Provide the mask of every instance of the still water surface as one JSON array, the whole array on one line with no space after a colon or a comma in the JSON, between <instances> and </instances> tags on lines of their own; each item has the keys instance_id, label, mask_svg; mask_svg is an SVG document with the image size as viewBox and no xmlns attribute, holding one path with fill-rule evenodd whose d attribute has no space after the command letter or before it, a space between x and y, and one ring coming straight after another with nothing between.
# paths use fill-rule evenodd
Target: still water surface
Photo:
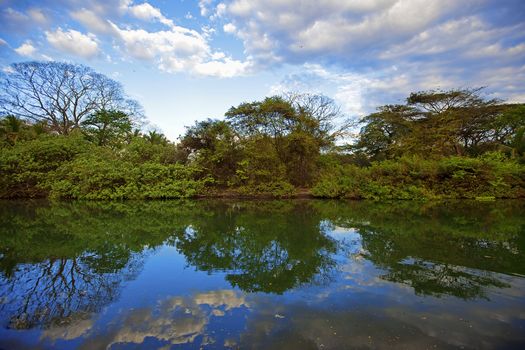
<instances>
[{"instance_id":1,"label":"still water surface","mask_svg":"<svg viewBox=\"0 0 525 350\"><path fill-rule=\"evenodd\" d=\"M53 203L36 201L0 202L0 349L219 349L224 348L313 349L374 348L412 349L445 348L525 348L525 204L521 202L362 202L297 200L293 201L189 201L108 203L92 202Z\"/></svg>"}]
</instances>

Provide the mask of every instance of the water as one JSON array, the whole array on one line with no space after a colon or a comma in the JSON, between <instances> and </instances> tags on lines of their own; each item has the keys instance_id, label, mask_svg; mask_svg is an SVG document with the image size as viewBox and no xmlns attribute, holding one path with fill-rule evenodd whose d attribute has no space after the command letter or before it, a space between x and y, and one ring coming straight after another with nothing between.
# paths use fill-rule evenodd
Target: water
<instances>
[{"instance_id":1,"label":"water","mask_svg":"<svg viewBox=\"0 0 525 350\"><path fill-rule=\"evenodd\" d=\"M378 348L419 349L432 348L524 348L525 341L525 203L515 201L487 202L387 202L297 201L188 201L107 203L91 202L53 203L36 201L0 202L0 349L172 349L229 348L306 349Z\"/></svg>"}]
</instances>

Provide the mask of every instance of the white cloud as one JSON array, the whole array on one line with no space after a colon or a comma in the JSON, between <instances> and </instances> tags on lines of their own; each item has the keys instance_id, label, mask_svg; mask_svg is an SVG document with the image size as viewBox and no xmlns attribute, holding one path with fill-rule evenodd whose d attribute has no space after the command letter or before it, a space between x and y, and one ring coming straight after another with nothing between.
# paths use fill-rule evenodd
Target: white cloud
<instances>
[{"instance_id":1,"label":"white cloud","mask_svg":"<svg viewBox=\"0 0 525 350\"><path fill-rule=\"evenodd\" d=\"M5 15L10 21L19 22L23 22L27 21L28 17L28 16L21 12L16 10L9 7L9 8L4 9L4 11L3 11Z\"/></svg>"},{"instance_id":2,"label":"white cloud","mask_svg":"<svg viewBox=\"0 0 525 350\"><path fill-rule=\"evenodd\" d=\"M41 59L42 59L46 61L53 61L53 58L47 55L43 54L40 55Z\"/></svg>"},{"instance_id":3,"label":"white cloud","mask_svg":"<svg viewBox=\"0 0 525 350\"><path fill-rule=\"evenodd\" d=\"M523 44L508 48L503 47L499 42L503 39L510 39L517 37L517 33L522 33L525 29L525 25L521 24L512 26L493 28L477 16L470 16L455 20L450 20L421 32L409 40L400 44L393 45L378 56L382 59L395 59L401 57L416 55L424 55L428 56L441 54L453 51L457 51L456 55L473 58L477 57L510 54L508 55L518 54Z\"/></svg>"},{"instance_id":4,"label":"white cloud","mask_svg":"<svg viewBox=\"0 0 525 350\"><path fill-rule=\"evenodd\" d=\"M30 40L27 40L19 47L15 49L15 53L16 51L19 55L27 57L32 57L36 53L37 49L35 48Z\"/></svg>"},{"instance_id":5,"label":"white cloud","mask_svg":"<svg viewBox=\"0 0 525 350\"><path fill-rule=\"evenodd\" d=\"M112 27L108 21L116 21L126 14L143 21L157 21L169 27L174 25L173 21L164 16L159 8L153 6L147 2L135 5L131 0L106 0L104 1L92 1L85 3L86 7L79 9L75 8L70 13L71 17L81 23L89 29L94 32L106 34L112 34Z\"/></svg>"},{"instance_id":6,"label":"white cloud","mask_svg":"<svg viewBox=\"0 0 525 350\"><path fill-rule=\"evenodd\" d=\"M135 17L142 20L146 21L150 21L157 20L161 23L171 27L174 25L172 20L168 19L163 15L159 9L152 6L148 3L142 3L142 4L130 6L128 7L128 11Z\"/></svg>"},{"instance_id":7,"label":"white cloud","mask_svg":"<svg viewBox=\"0 0 525 350\"><path fill-rule=\"evenodd\" d=\"M207 26L203 26L201 29L202 32L204 37L207 39L208 39L212 36L211 35L215 33L216 31L213 27Z\"/></svg>"},{"instance_id":8,"label":"white cloud","mask_svg":"<svg viewBox=\"0 0 525 350\"><path fill-rule=\"evenodd\" d=\"M131 56L141 59L152 59L158 56L169 55L187 57L204 55L209 49L204 37L197 32L181 27L176 26L171 29L173 30L165 31L149 32L143 29L122 29L112 23L113 28L118 34L126 50Z\"/></svg>"},{"instance_id":9,"label":"white cloud","mask_svg":"<svg viewBox=\"0 0 525 350\"><path fill-rule=\"evenodd\" d=\"M44 14L42 10L37 8L30 8L27 13L29 17L33 21L41 25L47 25L49 21L48 22L48 17Z\"/></svg>"},{"instance_id":10,"label":"white cloud","mask_svg":"<svg viewBox=\"0 0 525 350\"><path fill-rule=\"evenodd\" d=\"M43 26L47 26L50 22L49 14L45 14L42 9L34 7L21 11L9 7L6 8L0 13L3 21L3 26L19 32L22 31L26 31L29 27L37 25Z\"/></svg>"},{"instance_id":11,"label":"white cloud","mask_svg":"<svg viewBox=\"0 0 525 350\"><path fill-rule=\"evenodd\" d=\"M114 30L107 20L102 19L100 15L91 10L83 8L81 9L70 13L71 17L76 20L82 24L90 30L97 33L110 33Z\"/></svg>"},{"instance_id":12,"label":"white cloud","mask_svg":"<svg viewBox=\"0 0 525 350\"><path fill-rule=\"evenodd\" d=\"M216 6L215 10L215 14L209 18L213 20L220 17L222 17L225 13L227 8L226 4L222 3L220 3Z\"/></svg>"},{"instance_id":13,"label":"white cloud","mask_svg":"<svg viewBox=\"0 0 525 350\"><path fill-rule=\"evenodd\" d=\"M463 9L480 0L467 0L461 3L451 0L400 0L350 1L322 0L306 3L300 0L282 1L252 0L234 0L216 6L216 15L230 21L238 30L238 35L243 41L248 54L253 54L258 61L265 62L272 57L275 62L305 60L315 57L334 57L347 61L352 57L365 57L364 51L381 51L390 45L403 42L430 27L438 24L453 14L460 16Z\"/></svg>"},{"instance_id":14,"label":"white cloud","mask_svg":"<svg viewBox=\"0 0 525 350\"><path fill-rule=\"evenodd\" d=\"M244 62L225 57L219 60L213 60L206 62L202 62L195 65L194 71L199 74L209 76L213 76L225 78L232 77L244 74L249 69L250 65L249 61L244 61Z\"/></svg>"},{"instance_id":15,"label":"white cloud","mask_svg":"<svg viewBox=\"0 0 525 350\"><path fill-rule=\"evenodd\" d=\"M13 73L16 71L12 68L14 67L8 66L4 66L2 69L3 72L9 74Z\"/></svg>"},{"instance_id":16,"label":"white cloud","mask_svg":"<svg viewBox=\"0 0 525 350\"><path fill-rule=\"evenodd\" d=\"M298 71L287 76L279 83L270 88L270 94L279 94L291 91L305 92L309 93L326 95L331 97L341 106L344 113L352 117L361 117L368 113L373 108L368 104L372 103L368 99L369 86L374 83L375 79L368 75L355 72L344 72L337 70L330 70L318 64L305 64L300 67Z\"/></svg>"},{"instance_id":17,"label":"white cloud","mask_svg":"<svg viewBox=\"0 0 525 350\"><path fill-rule=\"evenodd\" d=\"M90 33L86 34L83 34L75 30L70 29L66 31L63 30L59 27L55 32L46 31L45 34L48 41L52 46L60 50L80 57L89 58L96 56L99 52L99 48L96 40L96 36Z\"/></svg>"},{"instance_id":18,"label":"white cloud","mask_svg":"<svg viewBox=\"0 0 525 350\"><path fill-rule=\"evenodd\" d=\"M201 16L207 16L209 13L210 12L209 7L213 1L214 0L199 0L198 6L199 6Z\"/></svg>"},{"instance_id":19,"label":"white cloud","mask_svg":"<svg viewBox=\"0 0 525 350\"><path fill-rule=\"evenodd\" d=\"M6 45L7 46L8 45L6 41L1 38L0 39L0 46L2 46Z\"/></svg>"},{"instance_id":20,"label":"white cloud","mask_svg":"<svg viewBox=\"0 0 525 350\"><path fill-rule=\"evenodd\" d=\"M446 64L441 65L430 61L425 63L419 62L399 62L399 66L390 66L383 69L378 69L367 71L351 71L339 69L335 67L328 68L318 64L307 64L297 67L280 82L271 87L269 94L277 94L289 91L295 91L325 94L333 98L342 108L345 113L352 117L362 117L374 111L379 105L403 103L405 99L411 92L434 89L448 89L487 86L486 93L493 97L502 99L509 102L522 103L525 99L525 92L520 81L525 81L525 65L516 66L496 67L489 65L471 70L467 70L462 66L453 67Z\"/></svg>"},{"instance_id":21,"label":"white cloud","mask_svg":"<svg viewBox=\"0 0 525 350\"><path fill-rule=\"evenodd\" d=\"M171 73L182 72L188 72L200 75L223 77L230 77L246 73L251 64L247 61L243 62L228 57L223 53L213 51L208 44L206 35L193 30L177 26L173 26L171 30L151 32L141 29L123 29L112 23L113 28L118 35L118 39L121 43L125 52L135 58L157 62L160 69Z\"/></svg>"},{"instance_id":22,"label":"white cloud","mask_svg":"<svg viewBox=\"0 0 525 350\"><path fill-rule=\"evenodd\" d=\"M231 23L228 23L223 26L223 28L224 32L229 33L235 33L237 28L236 27L235 25Z\"/></svg>"},{"instance_id":23,"label":"white cloud","mask_svg":"<svg viewBox=\"0 0 525 350\"><path fill-rule=\"evenodd\" d=\"M498 59L512 58L523 59L525 52L525 43L521 43L513 46L507 47L503 47L499 42L494 44L481 47L478 50L466 52L466 56L469 57L480 58L487 57L500 58Z\"/></svg>"}]
</instances>

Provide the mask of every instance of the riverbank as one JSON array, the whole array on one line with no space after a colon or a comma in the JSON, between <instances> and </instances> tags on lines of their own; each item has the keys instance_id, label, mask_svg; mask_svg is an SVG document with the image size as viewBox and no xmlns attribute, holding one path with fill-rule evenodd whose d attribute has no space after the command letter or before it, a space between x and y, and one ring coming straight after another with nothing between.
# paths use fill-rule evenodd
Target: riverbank
<instances>
[{"instance_id":1,"label":"riverbank","mask_svg":"<svg viewBox=\"0 0 525 350\"><path fill-rule=\"evenodd\" d=\"M259 163L255 169L249 162L242 160L233 164L233 168L214 171L195 160L180 161L174 157L174 145L155 145L138 138L122 149L114 149L93 145L78 134L69 136L47 135L0 149L0 199L25 198L75 199L88 200L123 200L195 198L333 198L379 200L404 200L525 198L525 165L522 160L499 152L487 152L476 157L456 156L425 158L418 156L407 156L361 164L352 155L346 156L335 153L320 154L314 166L304 178L310 179L306 185L299 185L290 177L272 171L272 167L278 167L278 163Z\"/></svg>"}]
</instances>

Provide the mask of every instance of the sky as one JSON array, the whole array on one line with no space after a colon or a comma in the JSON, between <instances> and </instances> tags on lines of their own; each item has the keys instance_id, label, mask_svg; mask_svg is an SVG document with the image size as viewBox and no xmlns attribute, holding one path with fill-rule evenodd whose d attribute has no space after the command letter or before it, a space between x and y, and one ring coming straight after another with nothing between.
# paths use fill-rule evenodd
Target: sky
<instances>
[{"instance_id":1,"label":"sky","mask_svg":"<svg viewBox=\"0 0 525 350\"><path fill-rule=\"evenodd\" d=\"M402 102L413 91L486 86L487 97L502 99L509 102L525 102L525 0L195 0L37 0L0 0L0 68L6 71L10 63L32 60L54 60L84 64L122 83L127 94L141 103L152 128L160 129L173 141L198 119L219 118L232 106L289 91L325 94L334 99L349 118L359 118L374 111L377 106Z\"/></svg>"}]
</instances>

